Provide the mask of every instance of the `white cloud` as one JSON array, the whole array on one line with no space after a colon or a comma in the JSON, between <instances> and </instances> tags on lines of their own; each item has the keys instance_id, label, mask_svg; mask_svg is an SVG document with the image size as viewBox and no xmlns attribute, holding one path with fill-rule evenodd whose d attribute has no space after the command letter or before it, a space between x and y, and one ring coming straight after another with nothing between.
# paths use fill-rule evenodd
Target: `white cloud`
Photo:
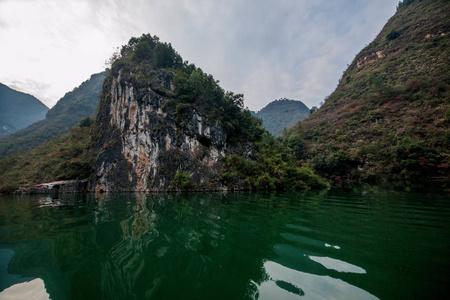
<instances>
[{"instance_id":1,"label":"white cloud","mask_svg":"<svg viewBox=\"0 0 450 300\"><path fill-rule=\"evenodd\" d=\"M219 80L225 89L245 94L247 106L257 111L275 98L286 97L301 100L309 106L316 105L332 92L346 66L363 46L372 40L395 10L396 0L358 0L326 1L288 0L230 1L134 0L127 1L87 0L68 1L56 0L24 0L20 1L2 0L0 4L0 39L3 44L0 57L0 83L12 84L36 96L50 107L62 96L88 78L93 73L101 71L114 48L126 43L131 36L140 36L143 32L158 35L162 41L170 42L183 58L192 62Z\"/></svg>"}]
</instances>

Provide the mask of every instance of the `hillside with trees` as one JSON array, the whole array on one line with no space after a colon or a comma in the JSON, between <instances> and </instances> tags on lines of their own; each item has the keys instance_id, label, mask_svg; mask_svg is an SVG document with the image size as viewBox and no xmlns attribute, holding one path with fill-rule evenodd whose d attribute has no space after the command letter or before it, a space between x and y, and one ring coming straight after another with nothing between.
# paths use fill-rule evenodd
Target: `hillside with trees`
<instances>
[{"instance_id":1,"label":"hillside with trees","mask_svg":"<svg viewBox=\"0 0 450 300\"><path fill-rule=\"evenodd\" d=\"M273 101L266 106L254 115L262 119L263 125L272 135L276 136L280 136L284 129L288 129L298 122L302 120L307 117L310 113L310 109L302 102L297 100L292 100L284 98L277 100Z\"/></svg>"},{"instance_id":2,"label":"hillside with trees","mask_svg":"<svg viewBox=\"0 0 450 300\"><path fill-rule=\"evenodd\" d=\"M158 37L146 34L133 39L111 58L112 65L104 81L95 122L88 118L83 119L67 133L44 143L31 152L4 158L0 162L3 172L0 178L0 192L13 192L19 189L26 189L44 181L71 179L89 179L94 189L102 192L107 185L109 191L155 190L291 190L318 189L327 187L327 183L306 166L298 165L289 149L265 130L260 119L253 117L249 111L243 108L243 95L225 91L211 75L205 73L199 68L183 60L170 44L160 42ZM92 84L90 89L92 97L96 95L98 84ZM77 89L67 95L77 94ZM106 181L99 182L103 175ZM55 116L52 112L49 117Z\"/></svg>"},{"instance_id":3,"label":"hillside with trees","mask_svg":"<svg viewBox=\"0 0 450 300\"><path fill-rule=\"evenodd\" d=\"M362 50L343 74L336 89L325 101L324 105L316 112L298 124L283 137L285 142L293 145L298 159L307 162L323 175L336 180L390 180L394 179L418 181L448 178L450 170L450 30L450 2L442 0L411 0L400 2L396 13L387 23L372 43Z\"/></svg>"},{"instance_id":4,"label":"hillside with trees","mask_svg":"<svg viewBox=\"0 0 450 300\"><path fill-rule=\"evenodd\" d=\"M207 74L193 64L183 60L181 56L173 49L170 43L161 43L158 37L145 34L138 38L134 37L130 39L129 43L121 48L120 53L115 53L111 59L112 65L108 80L120 70L123 74L120 78L127 79L131 76L140 85L146 85L153 89L159 94L171 98L163 107L164 111L173 113L180 126L183 126L183 119L195 110L209 118L222 121L232 143L238 143L240 139L258 139L264 131L259 120L252 117L250 111L243 109L244 95L223 90L211 74Z\"/></svg>"},{"instance_id":5,"label":"hillside with trees","mask_svg":"<svg viewBox=\"0 0 450 300\"><path fill-rule=\"evenodd\" d=\"M0 159L0 168L2 171L0 174L0 193L12 193L22 189L30 188L39 183L50 182L60 180L64 180L87 179L91 177L92 171L92 167L97 155L93 150L91 136L90 132L93 121L92 117L87 117L78 124L70 129L70 131L60 135L38 146L31 151L13 156Z\"/></svg>"},{"instance_id":6,"label":"hillside with trees","mask_svg":"<svg viewBox=\"0 0 450 300\"><path fill-rule=\"evenodd\" d=\"M0 83L0 137L13 133L28 126L29 125L40 120L44 119L46 114L49 109L43 103L33 96L12 89L5 85Z\"/></svg>"},{"instance_id":7,"label":"hillside with trees","mask_svg":"<svg viewBox=\"0 0 450 300\"><path fill-rule=\"evenodd\" d=\"M0 158L29 151L41 144L57 136L67 132L70 128L76 125L82 119L86 117L95 115L96 113L102 87L106 72L94 74L87 80L78 87L64 95L47 113L45 119L38 121L19 131L4 137L0 138Z\"/></svg>"},{"instance_id":8,"label":"hillside with trees","mask_svg":"<svg viewBox=\"0 0 450 300\"><path fill-rule=\"evenodd\" d=\"M131 38L128 44L113 56L111 70L106 78L96 122L98 135L94 137L98 149L101 153L96 164L94 184L96 190L164 190L195 189L200 190L223 189L246 189L271 190L320 188L326 186L325 182L306 167L298 166L289 150L264 130L260 119L254 117L244 106L243 95L223 90L212 75L204 73L200 68L183 60L170 44L160 42L158 37L145 34L138 38ZM138 140L140 145L132 146Z\"/></svg>"}]
</instances>

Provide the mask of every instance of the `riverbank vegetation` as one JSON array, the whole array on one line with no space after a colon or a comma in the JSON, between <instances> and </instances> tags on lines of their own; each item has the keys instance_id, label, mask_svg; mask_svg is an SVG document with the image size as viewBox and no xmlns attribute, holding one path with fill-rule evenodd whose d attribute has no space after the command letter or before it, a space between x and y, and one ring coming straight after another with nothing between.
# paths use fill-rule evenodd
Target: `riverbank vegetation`
<instances>
[{"instance_id":1,"label":"riverbank vegetation","mask_svg":"<svg viewBox=\"0 0 450 300\"><path fill-rule=\"evenodd\" d=\"M60 180L83 179L87 179L91 177L96 154L93 149L90 131L93 123L92 117L88 117L81 120L77 126L71 128L70 131L55 138L41 145L29 152L5 158L0 160L0 168L2 171L0 174L0 193L11 193L21 189L25 189L30 188L37 184L42 183Z\"/></svg>"},{"instance_id":2,"label":"riverbank vegetation","mask_svg":"<svg viewBox=\"0 0 450 300\"><path fill-rule=\"evenodd\" d=\"M256 190L274 190L315 189L328 187L327 183L306 166L297 164L289 148L273 137L263 128L261 119L254 117L248 109L244 109L244 95L225 91L213 77L194 65L182 60L181 56L169 44L160 42L156 36L145 34L138 38L134 38L111 58L111 68L103 86L107 87L113 77L132 83L135 87L147 89L152 97L164 97L164 104L162 110L170 120L174 120L179 134L196 134L189 126L189 121L194 113L225 130L221 132L211 134L226 134L227 149L231 151L217 163L216 172L211 179L216 180L218 188ZM0 176L0 192L13 192L19 189L31 187L38 183L58 180L85 179L92 178L95 165L101 157L96 155L110 145L98 141L104 124L109 124L107 98L111 96L104 87L98 109L103 113L94 121L86 117L68 132L42 145L31 152L7 158L0 161L0 167L5 171ZM163 178L172 181L176 190L194 190L198 188L191 181L192 171L183 169L176 172L174 178ZM209 148L212 141L222 138L211 136L211 138L199 137L201 147ZM114 147L115 151L121 151L121 147Z\"/></svg>"}]
</instances>

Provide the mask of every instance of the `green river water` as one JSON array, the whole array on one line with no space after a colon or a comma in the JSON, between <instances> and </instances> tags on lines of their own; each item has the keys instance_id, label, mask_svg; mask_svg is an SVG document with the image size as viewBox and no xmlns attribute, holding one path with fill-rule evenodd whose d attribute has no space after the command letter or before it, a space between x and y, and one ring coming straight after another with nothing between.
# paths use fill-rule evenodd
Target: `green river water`
<instances>
[{"instance_id":1,"label":"green river water","mask_svg":"<svg viewBox=\"0 0 450 300\"><path fill-rule=\"evenodd\" d=\"M450 199L448 193L400 191L375 187L364 187L349 191L339 190L297 193L155 194L49 195L0 196L0 299L278 299L450 299Z\"/></svg>"}]
</instances>

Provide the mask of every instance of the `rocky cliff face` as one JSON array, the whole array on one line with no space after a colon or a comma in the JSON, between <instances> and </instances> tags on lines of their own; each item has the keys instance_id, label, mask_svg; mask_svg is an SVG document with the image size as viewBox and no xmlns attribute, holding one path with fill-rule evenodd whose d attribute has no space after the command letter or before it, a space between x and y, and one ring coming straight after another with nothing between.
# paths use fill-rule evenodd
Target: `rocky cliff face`
<instances>
[{"instance_id":1,"label":"rocky cliff face","mask_svg":"<svg viewBox=\"0 0 450 300\"><path fill-rule=\"evenodd\" d=\"M251 189L258 190L324 188L328 184L306 167L300 167L296 165L290 150L275 139L265 130L260 119L252 116L250 111L243 109L243 95L227 91L220 87L214 77L184 60L169 44L160 42L158 37L144 34L138 38L132 38L113 56L111 69L104 83L93 136L96 150L100 153L95 163L91 191L142 191Z\"/></svg>"},{"instance_id":2,"label":"rocky cliff face","mask_svg":"<svg viewBox=\"0 0 450 300\"><path fill-rule=\"evenodd\" d=\"M98 145L103 149L96 166L93 185L94 191L161 191L180 188L189 184L200 189L221 189L222 186L217 176L222 165L221 160L227 153L235 150L226 143L227 137L221 122L207 119L194 109L185 114L182 120L175 118L172 110L166 109L173 96L172 73L161 71L158 77L166 92L162 92L148 84L142 84L125 69L121 69L105 81L104 93L97 118L100 135Z\"/></svg>"}]
</instances>

